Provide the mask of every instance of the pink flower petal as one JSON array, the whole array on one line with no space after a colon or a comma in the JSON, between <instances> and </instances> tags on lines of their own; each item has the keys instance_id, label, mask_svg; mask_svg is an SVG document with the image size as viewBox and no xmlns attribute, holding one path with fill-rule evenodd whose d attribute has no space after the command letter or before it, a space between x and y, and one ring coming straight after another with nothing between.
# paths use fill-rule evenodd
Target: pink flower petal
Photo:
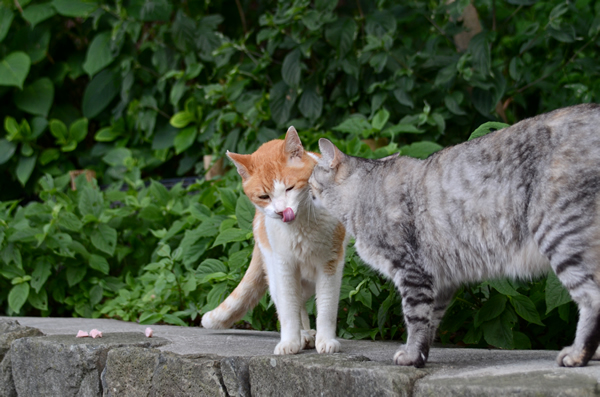
<instances>
[{"instance_id":1,"label":"pink flower petal","mask_svg":"<svg viewBox=\"0 0 600 397\"><path fill-rule=\"evenodd\" d=\"M91 330L89 335L93 338L100 337L102 337L102 332L96 329L92 329L94 330Z\"/></svg>"},{"instance_id":2,"label":"pink flower petal","mask_svg":"<svg viewBox=\"0 0 600 397\"><path fill-rule=\"evenodd\" d=\"M81 330L79 330L76 336L78 338L87 337L90 335L86 332Z\"/></svg>"},{"instance_id":3,"label":"pink flower petal","mask_svg":"<svg viewBox=\"0 0 600 397\"><path fill-rule=\"evenodd\" d=\"M153 336L153 330L149 327L148 326L145 330L145 336L149 338Z\"/></svg>"}]
</instances>

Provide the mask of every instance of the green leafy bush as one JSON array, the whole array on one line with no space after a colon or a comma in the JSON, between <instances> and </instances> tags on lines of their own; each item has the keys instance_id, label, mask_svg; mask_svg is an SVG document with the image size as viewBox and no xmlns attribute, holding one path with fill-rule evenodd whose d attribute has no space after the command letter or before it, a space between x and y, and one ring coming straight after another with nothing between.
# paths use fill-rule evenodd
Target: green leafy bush
<instances>
[{"instance_id":1,"label":"green leafy bush","mask_svg":"<svg viewBox=\"0 0 600 397\"><path fill-rule=\"evenodd\" d=\"M200 314L213 306L237 284L249 260L248 216L239 214L246 205L237 178L232 172L221 180L165 190L156 181L145 187L141 180L204 174L203 155L222 158L226 149L247 154L294 124L308 148L316 149L319 136L331 137L349 153L375 158L395 151L422 158L447 145L465 141L476 127L487 121L511 123L535 114L576 103L597 101L600 90L596 57L600 27L600 5L591 1L474 0L475 17L465 17L470 1L415 2L315 0L248 1L176 2L164 0L39 0L0 3L0 115L4 129L0 134L1 225L0 230L0 303L6 314L112 316L145 322L197 323ZM574 306L554 279L531 283L493 281L461 290L440 330L443 342L481 346L552 348L570 342L574 331ZM364 267L349 249L338 324L341 336L402 338L403 330L397 294L390 284ZM67 191L66 171L85 168L95 170L101 185L115 184L103 192L80 179L78 191ZM274 308L266 298L245 320L257 329L275 329ZM458 39L469 19L475 28L467 39ZM212 225L214 234L202 231ZM373 152L364 140L378 148Z\"/></svg>"}]
</instances>

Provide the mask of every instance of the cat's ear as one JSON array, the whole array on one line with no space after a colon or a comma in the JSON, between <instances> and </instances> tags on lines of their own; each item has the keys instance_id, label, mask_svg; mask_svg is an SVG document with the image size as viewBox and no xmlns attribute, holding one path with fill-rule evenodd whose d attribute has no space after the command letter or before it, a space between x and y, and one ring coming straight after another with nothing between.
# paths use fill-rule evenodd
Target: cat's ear
<instances>
[{"instance_id":1,"label":"cat's ear","mask_svg":"<svg viewBox=\"0 0 600 397\"><path fill-rule=\"evenodd\" d=\"M226 154L234 163L240 176L241 176L243 181L245 181L250 178L250 174L248 170L250 162L250 155L245 155L234 153L227 151Z\"/></svg>"},{"instance_id":2,"label":"cat's ear","mask_svg":"<svg viewBox=\"0 0 600 397\"><path fill-rule=\"evenodd\" d=\"M326 139L322 138L319 141L319 147L322 155L322 159L329 163L330 168L334 168L338 166L342 161L345 155L345 154L338 149L332 142Z\"/></svg>"},{"instance_id":3,"label":"cat's ear","mask_svg":"<svg viewBox=\"0 0 600 397\"><path fill-rule=\"evenodd\" d=\"M295 128L292 125L288 130L286 134L285 141L285 151L288 156L290 160L298 158L298 160L302 158L304 153L304 149L297 132Z\"/></svg>"}]
</instances>

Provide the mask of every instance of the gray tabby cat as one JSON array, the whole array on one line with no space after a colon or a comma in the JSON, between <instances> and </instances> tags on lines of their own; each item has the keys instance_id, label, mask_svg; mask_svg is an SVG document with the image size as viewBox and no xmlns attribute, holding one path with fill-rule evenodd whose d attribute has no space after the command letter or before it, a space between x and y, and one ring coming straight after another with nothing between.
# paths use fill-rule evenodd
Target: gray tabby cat
<instances>
[{"instance_id":1,"label":"gray tabby cat","mask_svg":"<svg viewBox=\"0 0 600 397\"><path fill-rule=\"evenodd\" d=\"M585 366L591 358L599 358L600 322L600 105L586 104L558 110L532 118L474 140L445 149L424 160L394 156L378 160L371 160L345 155L325 138L319 141L322 156L309 181L315 203L322 205L342 222L349 234L355 237L357 251L364 261L393 280L401 294L408 339L395 354L394 361L400 365L424 366L438 325L458 286L463 283L502 276L528 278L543 274L551 267L579 307L580 314L575 341L559 353L556 361L563 367Z\"/></svg>"}]
</instances>

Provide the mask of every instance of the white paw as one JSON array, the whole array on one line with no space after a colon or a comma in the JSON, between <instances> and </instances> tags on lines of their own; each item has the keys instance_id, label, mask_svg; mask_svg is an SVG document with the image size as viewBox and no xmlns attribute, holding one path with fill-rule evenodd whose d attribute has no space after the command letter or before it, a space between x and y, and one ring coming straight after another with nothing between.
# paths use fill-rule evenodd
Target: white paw
<instances>
[{"instance_id":1,"label":"white paw","mask_svg":"<svg viewBox=\"0 0 600 397\"><path fill-rule=\"evenodd\" d=\"M328 340L324 340L318 341L316 345L316 349L319 354L326 353L336 353L340 351L340 346L341 348L340 342L335 339L330 339Z\"/></svg>"},{"instance_id":2,"label":"white paw","mask_svg":"<svg viewBox=\"0 0 600 397\"><path fill-rule=\"evenodd\" d=\"M315 339L316 331L314 330L302 330L301 333L302 349L311 349L315 348Z\"/></svg>"},{"instance_id":3,"label":"white paw","mask_svg":"<svg viewBox=\"0 0 600 397\"><path fill-rule=\"evenodd\" d=\"M291 341L287 340L289 341L281 341L276 347L274 351L274 354L279 355L283 355L294 354L298 353L301 349L301 345L299 341Z\"/></svg>"},{"instance_id":4,"label":"white paw","mask_svg":"<svg viewBox=\"0 0 600 397\"><path fill-rule=\"evenodd\" d=\"M576 349L574 346L570 346L562 349L562 350L557 357L557 362L559 366L570 367L579 367L587 365L588 360L585 359L583 350Z\"/></svg>"},{"instance_id":5,"label":"white paw","mask_svg":"<svg viewBox=\"0 0 600 397\"><path fill-rule=\"evenodd\" d=\"M225 328L221 326L220 327L220 323L214 320L214 310L209 312L208 312L203 315L201 323L204 328L210 329L214 329Z\"/></svg>"},{"instance_id":6,"label":"white paw","mask_svg":"<svg viewBox=\"0 0 600 397\"><path fill-rule=\"evenodd\" d=\"M409 366L411 365L420 368L424 367L425 363L425 358L423 354L419 352L411 352L403 345L395 354L393 360L396 365Z\"/></svg>"}]
</instances>

